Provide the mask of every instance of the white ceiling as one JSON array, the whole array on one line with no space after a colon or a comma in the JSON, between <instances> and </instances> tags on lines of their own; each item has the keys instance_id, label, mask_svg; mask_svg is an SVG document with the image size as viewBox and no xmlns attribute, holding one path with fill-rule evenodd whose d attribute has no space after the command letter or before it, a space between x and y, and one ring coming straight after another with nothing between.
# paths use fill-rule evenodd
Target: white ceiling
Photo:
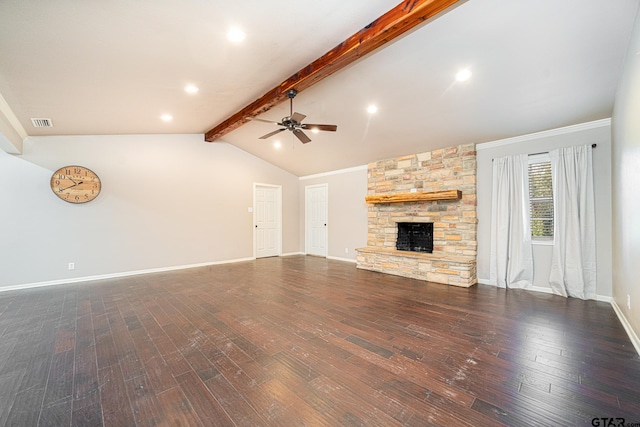
<instances>
[{"instance_id":1,"label":"white ceiling","mask_svg":"<svg viewBox=\"0 0 640 427\"><path fill-rule=\"evenodd\" d=\"M294 99L294 110L307 115L306 122L338 124L338 132L308 133L313 142L303 145L288 131L264 141L257 137L278 128L263 122L251 122L224 136L223 140L300 176L362 165L376 160L466 143L478 143L611 117L616 87L640 0L469 0L300 94ZM254 100L388 10L399 0L321 1L272 0L268 1L140 0L0 0L0 93L29 135L203 133ZM248 36L241 45L229 44L224 35L231 24L246 30ZM289 114L286 102L264 114L260 118L278 120ZM455 83L454 74L463 67L471 68L472 78L464 83ZM33 128L31 118L52 118L54 129ZM191 82L201 89L196 95L187 95L182 88ZM380 111L371 117L365 110L369 103L376 103ZM171 123L163 123L158 117L167 112L175 117ZM283 145L279 150L272 146L277 138Z\"/></svg>"}]
</instances>

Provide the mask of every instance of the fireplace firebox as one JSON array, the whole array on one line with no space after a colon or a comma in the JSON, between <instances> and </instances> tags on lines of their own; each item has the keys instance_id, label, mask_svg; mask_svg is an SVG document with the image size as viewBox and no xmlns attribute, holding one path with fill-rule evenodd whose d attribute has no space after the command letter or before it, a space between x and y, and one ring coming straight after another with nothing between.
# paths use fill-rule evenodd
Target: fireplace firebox
<instances>
[{"instance_id":1,"label":"fireplace firebox","mask_svg":"<svg viewBox=\"0 0 640 427\"><path fill-rule=\"evenodd\" d=\"M398 222L397 225L397 233L396 248L397 250L419 252L432 253L433 249L433 223L431 222L424 223Z\"/></svg>"}]
</instances>

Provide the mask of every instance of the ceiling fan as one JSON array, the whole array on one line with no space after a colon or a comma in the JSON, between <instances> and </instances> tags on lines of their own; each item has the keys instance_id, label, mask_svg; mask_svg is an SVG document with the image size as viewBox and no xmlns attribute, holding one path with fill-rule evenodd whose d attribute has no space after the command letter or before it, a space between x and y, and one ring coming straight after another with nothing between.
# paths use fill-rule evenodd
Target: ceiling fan
<instances>
[{"instance_id":1,"label":"ceiling fan","mask_svg":"<svg viewBox=\"0 0 640 427\"><path fill-rule=\"evenodd\" d=\"M301 123L306 116L297 112L293 112L293 98L297 95L297 91L295 89L291 89L286 92L287 97L290 99L290 115L284 118L279 122L272 121L255 118L250 118L252 120L275 124L282 127L282 128L264 135L258 139L266 139L270 137L286 130L291 131L304 145L312 140L302 131L304 130L321 131L337 131L337 125L321 124L315 124Z\"/></svg>"}]
</instances>

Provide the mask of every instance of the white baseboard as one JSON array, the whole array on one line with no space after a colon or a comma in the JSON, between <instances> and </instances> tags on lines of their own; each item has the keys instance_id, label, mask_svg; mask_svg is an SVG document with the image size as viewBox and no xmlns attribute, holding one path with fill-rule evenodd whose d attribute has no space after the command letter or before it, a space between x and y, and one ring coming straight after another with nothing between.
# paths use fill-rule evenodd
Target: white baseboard
<instances>
[{"instance_id":1,"label":"white baseboard","mask_svg":"<svg viewBox=\"0 0 640 427\"><path fill-rule=\"evenodd\" d=\"M354 259L353 259L338 257L331 256L327 256L326 258L332 260L342 261L345 262L355 263L358 261Z\"/></svg>"},{"instance_id":2,"label":"white baseboard","mask_svg":"<svg viewBox=\"0 0 640 427\"><path fill-rule=\"evenodd\" d=\"M531 287L533 288L527 289L529 290L537 292L546 293L548 294L561 296L562 295L555 294L551 288L536 286ZM612 297L600 295L596 295L595 300L598 301L603 302L610 303L613 301Z\"/></svg>"},{"instance_id":3,"label":"white baseboard","mask_svg":"<svg viewBox=\"0 0 640 427\"><path fill-rule=\"evenodd\" d=\"M283 257L288 256L301 255L305 255L305 253L303 252L291 252L289 253L284 253L279 256Z\"/></svg>"},{"instance_id":4,"label":"white baseboard","mask_svg":"<svg viewBox=\"0 0 640 427\"><path fill-rule=\"evenodd\" d=\"M536 286L532 286L531 288L523 289L525 290L544 293L554 295L558 294L554 294L551 288ZM610 303L613 301L612 297L600 295L596 295L596 300L598 301ZM478 284L488 285L492 286L488 279L478 279Z\"/></svg>"},{"instance_id":5,"label":"white baseboard","mask_svg":"<svg viewBox=\"0 0 640 427\"><path fill-rule=\"evenodd\" d=\"M542 287L538 286L533 286L530 288L524 289L527 290L543 293L549 294L553 294L553 292L551 288Z\"/></svg>"},{"instance_id":6,"label":"white baseboard","mask_svg":"<svg viewBox=\"0 0 640 427\"><path fill-rule=\"evenodd\" d=\"M354 259L330 256L327 255L325 258L327 259L340 261L354 263L358 262ZM301 255L305 255L306 256L307 254L303 252L296 252L292 253L282 254L281 256Z\"/></svg>"},{"instance_id":7,"label":"white baseboard","mask_svg":"<svg viewBox=\"0 0 640 427\"><path fill-rule=\"evenodd\" d=\"M33 288L85 282L90 281L110 279L145 274L171 271L194 268L208 266L256 260L252 257L193 264L158 268L108 274L64 279L15 285L0 287L0 292Z\"/></svg>"},{"instance_id":8,"label":"white baseboard","mask_svg":"<svg viewBox=\"0 0 640 427\"><path fill-rule=\"evenodd\" d=\"M640 340L638 336L632 327L615 301L616 300L612 300L611 304L617 316L622 324L634 347L639 356L640 354Z\"/></svg>"},{"instance_id":9,"label":"white baseboard","mask_svg":"<svg viewBox=\"0 0 640 427\"><path fill-rule=\"evenodd\" d=\"M524 289L523 290L538 292L550 294L554 294L550 288L541 287L537 286L532 286L532 287ZM478 283L483 285L494 286L490 283L489 279L478 279Z\"/></svg>"}]
</instances>

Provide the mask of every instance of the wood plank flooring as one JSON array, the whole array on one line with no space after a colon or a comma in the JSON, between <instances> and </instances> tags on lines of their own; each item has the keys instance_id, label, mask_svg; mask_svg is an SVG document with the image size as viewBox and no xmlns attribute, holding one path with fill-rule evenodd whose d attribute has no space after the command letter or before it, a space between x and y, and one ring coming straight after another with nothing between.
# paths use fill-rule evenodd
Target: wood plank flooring
<instances>
[{"instance_id":1,"label":"wood plank flooring","mask_svg":"<svg viewBox=\"0 0 640 427\"><path fill-rule=\"evenodd\" d=\"M353 264L313 257L293 256L85 283L0 293L0 426L399 426L592 425L592 418L624 418L626 423L640 423L640 360L610 305L523 291L509 291L481 285L465 289L357 270Z\"/></svg>"}]
</instances>

